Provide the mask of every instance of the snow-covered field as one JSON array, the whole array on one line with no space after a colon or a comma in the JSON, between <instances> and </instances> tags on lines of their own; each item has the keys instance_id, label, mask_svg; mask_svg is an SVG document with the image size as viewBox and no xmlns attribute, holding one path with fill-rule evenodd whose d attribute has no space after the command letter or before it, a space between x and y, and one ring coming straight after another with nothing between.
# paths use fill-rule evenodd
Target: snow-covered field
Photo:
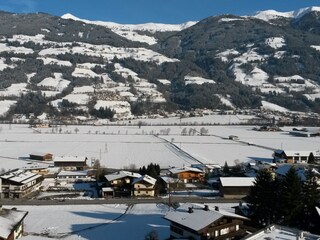
<instances>
[{"instance_id":1,"label":"snow-covered field","mask_svg":"<svg viewBox=\"0 0 320 240\"><path fill-rule=\"evenodd\" d=\"M246 162L253 159L271 159L273 149L283 148L287 150L308 151L314 151L319 150L320 138L305 138L289 135L290 127L283 128L284 132L260 132L252 130L253 126L144 126L140 127L136 126L63 126L55 128L38 128L37 132L25 125L0 125L0 169L7 170L27 166L29 154L35 152L49 152L56 156L85 156L89 159L99 159L103 166L111 168L125 168L134 167L139 168L152 162L157 163L163 168L175 166L180 167L201 162L222 165L226 162L230 165L240 162ZM208 136L199 136L202 127L208 131ZM229 135L235 135L239 137L239 141L228 140ZM182 135L183 130L186 135Z\"/></svg>"},{"instance_id":2,"label":"snow-covered field","mask_svg":"<svg viewBox=\"0 0 320 240\"><path fill-rule=\"evenodd\" d=\"M169 222L162 217L169 211L168 206L161 204L138 204L128 208L126 205L111 205L101 204L99 205L94 205L58 206L19 206L16 208L29 212L25 221L25 231L27 236L22 237L22 240L27 240L50 239L45 236L36 236L40 234L48 234L52 240L64 236L63 239L72 240L87 239L91 240L102 239L144 239L148 232L155 231L160 239L166 239L170 236ZM238 205L235 203L222 204L207 204L213 207L216 206L227 211L234 212L233 206Z\"/></svg>"}]
</instances>

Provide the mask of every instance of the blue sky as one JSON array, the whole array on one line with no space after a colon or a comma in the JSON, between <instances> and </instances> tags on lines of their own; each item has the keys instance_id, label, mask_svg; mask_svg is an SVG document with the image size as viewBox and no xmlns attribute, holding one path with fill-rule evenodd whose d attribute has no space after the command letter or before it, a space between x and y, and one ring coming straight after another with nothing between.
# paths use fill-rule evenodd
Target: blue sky
<instances>
[{"instance_id":1,"label":"blue sky","mask_svg":"<svg viewBox=\"0 0 320 240\"><path fill-rule=\"evenodd\" d=\"M0 10L18 13L43 12L58 16L60 16L66 13L70 13L80 18L92 20L99 20L116 22L121 23L143 23L150 22L173 23L180 23L188 21L195 21L200 20L209 16L214 16L223 14L250 15L261 10L274 9L278 11L289 11L311 6L320 6L320 0L0 0Z\"/></svg>"}]
</instances>

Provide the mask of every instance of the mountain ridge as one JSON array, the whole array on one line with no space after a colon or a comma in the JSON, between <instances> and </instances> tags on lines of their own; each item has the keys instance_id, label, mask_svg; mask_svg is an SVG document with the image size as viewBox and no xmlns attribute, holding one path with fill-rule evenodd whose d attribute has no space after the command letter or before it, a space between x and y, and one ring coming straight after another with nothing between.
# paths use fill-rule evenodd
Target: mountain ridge
<instances>
[{"instance_id":1,"label":"mountain ridge","mask_svg":"<svg viewBox=\"0 0 320 240\"><path fill-rule=\"evenodd\" d=\"M16 116L38 117L45 115L52 118L85 119L101 118L114 119L129 119L144 115L156 115L169 116L172 112L189 111L196 109L218 109L227 110L267 108L271 106L275 109L320 113L320 71L319 67L320 55L320 24L317 7L296 11L298 17L283 20L274 18L268 22L255 17L227 15L212 16L190 25L167 25L141 24L136 29L134 25L114 25L107 23L86 21L67 14L62 18L45 14L0 14L0 85L0 106L2 118L7 119ZM166 26L167 31L156 31L160 26Z\"/></svg>"}]
</instances>

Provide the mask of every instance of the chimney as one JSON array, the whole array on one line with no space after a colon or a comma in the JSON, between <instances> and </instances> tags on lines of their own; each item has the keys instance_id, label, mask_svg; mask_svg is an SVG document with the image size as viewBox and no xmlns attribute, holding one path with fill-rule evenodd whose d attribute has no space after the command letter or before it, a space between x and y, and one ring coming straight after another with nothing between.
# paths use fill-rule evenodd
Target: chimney
<instances>
[{"instance_id":1,"label":"chimney","mask_svg":"<svg viewBox=\"0 0 320 240\"><path fill-rule=\"evenodd\" d=\"M204 205L204 209L205 211L209 211L209 206L208 205Z\"/></svg>"},{"instance_id":2,"label":"chimney","mask_svg":"<svg viewBox=\"0 0 320 240\"><path fill-rule=\"evenodd\" d=\"M215 206L215 211L219 211L219 207L217 206Z\"/></svg>"},{"instance_id":3,"label":"chimney","mask_svg":"<svg viewBox=\"0 0 320 240\"><path fill-rule=\"evenodd\" d=\"M188 213L193 213L193 208L191 207L188 208Z\"/></svg>"}]
</instances>

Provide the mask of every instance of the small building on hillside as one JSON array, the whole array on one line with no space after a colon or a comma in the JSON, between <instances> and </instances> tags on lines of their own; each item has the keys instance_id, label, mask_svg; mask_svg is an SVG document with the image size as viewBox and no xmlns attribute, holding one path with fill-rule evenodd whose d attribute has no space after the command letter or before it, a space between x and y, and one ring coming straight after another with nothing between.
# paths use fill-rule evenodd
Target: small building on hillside
<instances>
[{"instance_id":1,"label":"small building on hillside","mask_svg":"<svg viewBox=\"0 0 320 240\"><path fill-rule=\"evenodd\" d=\"M132 184L133 186L133 195L136 197L154 197L155 195L155 185L157 180L148 175L144 175L139 178L135 179Z\"/></svg>"},{"instance_id":2,"label":"small building on hillside","mask_svg":"<svg viewBox=\"0 0 320 240\"><path fill-rule=\"evenodd\" d=\"M106 175L105 176L107 183L106 182L107 187L111 187L114 191L113 190L114 197L126 197L131 196L132 188L132 184L134 180L141 177L142 176L138 173L131 172L127 171L119 171L114 173Z\"/></svg>"},{"instance_id":3,"label":"small building on hillside","mask_svg":"<svg viewBox=\"0 0 320 240\"><path fill-rule=\"evenodd\" d=\"M320 160L320 152L318 151L300 151L288 150L278 149L276 150L275 150L273 155L274 159L275 162L288 163L308 163L310 154L312 153L314 157L315 162L319 162Z\"/></svg>"},{"instance_id":4,"label":"small building on hillside","mask_svg":"<svg viewBox=\"0 0 320 240\"><path fill-rule=\"evenodd\" d=\"M318 240L320 239L320 235L317 235L297 229L278 225L272 225L258 231L243 238L241 239L244 240L255 240L276 239L289 239L296 240L294 239L300 240L304 240L302 239L309 240Z\"/></svg>"},{"instance_id":5,"label":"small building on hillside","mask_svg":"<svg viewBox=\"0 0 320 240\"><path fill-rule=\"evenodd\" d=\"M24 227L23 222L28 213L29 212L17 210L15 208L11 209L2 208L2 206L0 206L0 240L14 240L19 238L22 237L24 231Z\"/></svg>"},{"instance_id":6,"label":"small building on hillside","mask_svg":"<svg viewBox=\"0 0 320 240\"><path fill-rule=\"evenodd\" d=\"M30 159L33 160L48 161L52 161L53 157L53 154L49 153L33 152L35 153L30 153L29 156Z\"/></svg>"},{"instance_id":7,"label":"small building on hillside","mask_svg":"<svg viewBox=\"0 0 320 240\"><path fill-rule=\"evenodd\" d=\"M175 178L179 179L182 182L186 183L203 182L204 180L204 175L205 177L204 171L201 170L197 168L189 167L184 167L180 168L172 168L168 169L172 177Z\"/></svg>"},{"instance_id":8,"label":"small building on hillside","mask_svg":"<svg viewBox=\"0 0 320 240\"><path fill-rule=\"evenodd\" d=\"M254 185L255 178L253 177L220 177L220 185L219 189L220 191L220 195L224 197L225 198L238 198L236 199L242 198L248 195L251 187Z\"/></svg>"},{"instance_id":9,"label":"small building on hillside","mask_svg":"<svg viewBox=\"0 0 320 240\"><path fill-rule=\"evenodd\" d=\"M207 205L191 204L185 204L173 211L167 213L164 218L170 221L170 239L195 239L199 240L206 239L238 239L246 235L246 230L244 227L244 221L248 220L247 218L239 215L222 210L217 207L213 209Z\"/></svg>"},{"instance_id":10,"label":"small building on hillside","mask_svg":"<svg viewBox=\"0 0 320 240\"><path fill-rule=\"evenodd\" d=\"M68 171L79 170L77 171L85 170L87 167L87 157L81 156L63 156L59 157L55 157L54 160L54 167L58 167L63 169L64 170Z\"/></svg>"},{"instance_id":11,"label":"small building on hillside","mask_svg":"<svg viewBox=\"0 0 320 240\"><path fill-rule=\"evenodd\" d=\"M0 185L1 189L0 194L0 198L22 198L38 190L40 187L43 178L41 175L33 173L29 171L22 170L16 169L17 170L10 171L0 175Z\"/></svg>"}]
</instances>

